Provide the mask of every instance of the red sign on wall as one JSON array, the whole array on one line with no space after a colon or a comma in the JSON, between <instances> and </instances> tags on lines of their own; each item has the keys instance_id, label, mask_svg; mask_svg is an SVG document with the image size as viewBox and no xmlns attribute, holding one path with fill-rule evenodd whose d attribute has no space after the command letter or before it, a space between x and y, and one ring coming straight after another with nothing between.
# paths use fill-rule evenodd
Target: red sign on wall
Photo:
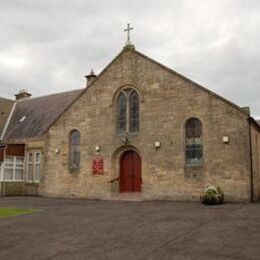
<instances>
[{"instance_id":1,"label":"red sign on wall","mask_svg":"<svg viewBox=\"0 0 260 260\"><path fill-rule=\"evenodd\" d=\"M98 155L96 155L93 160L92 163L92 169L93 175L102 175L104 172L104 162L102 156Z\"/></svg>"}]
</instances>

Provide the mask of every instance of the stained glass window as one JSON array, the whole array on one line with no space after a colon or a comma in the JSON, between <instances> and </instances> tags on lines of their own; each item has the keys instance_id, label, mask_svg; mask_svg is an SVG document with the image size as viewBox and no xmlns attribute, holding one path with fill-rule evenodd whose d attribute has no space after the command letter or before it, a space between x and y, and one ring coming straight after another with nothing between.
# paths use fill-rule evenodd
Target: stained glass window
<instances>
[{"instance_id":1,"label":"stained glass window","mask_svg":"<svg viewBox=\"0 0 260 260\"><path fill-rule=\"evenodd\" d=\"M70 158L69 156L70 162L70 168L73 169L78 169L80 165L80 134L78 130L73 130L70 134Z\"/></svg>"},{"instance_id":2,"label":"stained glass window","mask_svg":"<svg viewBox=\"0 0 260 260\"><path fill-rule=\"evenodd\" d=\"M191 118L187 120L185 128L186 145L185 154L186 160L186 164L200 164L202 163L203 155L202 132L202 124L200 120L196 118Z\"/></svg>"},{"instance_id":3,"label":"stained glass window","mask_svg":"<svg viewBox=\"0 0 260 260\"><path fill-rule=\"evenodd\" d=\"M118 97L117 102L117 133L138 132L139 130L139 98L138 93L134 90L130 88L129 88L122 90Z\"/></svg>"},{"instance_id":4,"label":"stained glass window","mask_svg":"<svg viewBox=\"0 0 260 260\"><path fill-rule=\"evenodd\" d=\"M126 101L126 97L124 93L121 93L118 98L117 105L117 131L118 133L122 133L126 131Z\"/></svg>"},{"instance_id":5,"label":"stained glass window","mask_svg":"<svg viewBox=\"0 0 260 260\"><path fill-rule=\"evenodd\" d=\"M129 98L129 132L138 132L139 128L139 99L138 95L136 91L132 91Z\"/></svg>"}]
</instances>

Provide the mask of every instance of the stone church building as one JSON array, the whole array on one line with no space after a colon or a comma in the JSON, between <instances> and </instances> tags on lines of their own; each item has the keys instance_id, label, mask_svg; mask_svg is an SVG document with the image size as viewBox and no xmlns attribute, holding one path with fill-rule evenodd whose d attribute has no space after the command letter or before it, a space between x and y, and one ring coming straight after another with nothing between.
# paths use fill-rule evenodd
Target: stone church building
<instances>
[{"instance_id":1,"label":"stone church building","mask_svg":"<svg viewBox=\"0 0 260 260\"><path fill-rule=\"evenodd\" d=\"M92 71L87 77L87 86L82 89L52 95L33 98L25 90L18 93L15 101L0 98L0 132L1 136L0 153L1 168L0 183L0 195L25 195L36 194L44 196L57 197L99 199L108 199L136 196L149 200L198 200L206 184L218 185L224 190L227 201L252 201L260 198L260 123L250 116L249 108L242 108L139 52L131 45L127 45L104 69L97 77Z\"/></svg>"}]
</instances>

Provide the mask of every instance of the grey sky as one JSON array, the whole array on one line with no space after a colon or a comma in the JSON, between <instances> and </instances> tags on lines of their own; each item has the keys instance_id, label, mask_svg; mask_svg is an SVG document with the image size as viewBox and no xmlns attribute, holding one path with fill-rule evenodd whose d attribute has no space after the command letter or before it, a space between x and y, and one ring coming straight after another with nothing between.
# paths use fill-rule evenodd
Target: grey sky
<instances>
[{"instance_id":1,"label":"grey sky","mask_svg":"<svg viewBox=\"0 0 260 260\"><path fill-rule=\"evenodd\" d=\"M123 47L126 39L123 31L128 21L135 27L132 40L138 50L156 60L201 84L241 106L250 106L253 115L260 117L260 7L260 0L184 0L180 1L174 0L144 0L73 0L0 0L0 95L11 99L20 89L26 88L35 96L64 91L83 87L85 83L84 76L93 68L97 74L106 66Z\"/></svg>"}]
</instances>

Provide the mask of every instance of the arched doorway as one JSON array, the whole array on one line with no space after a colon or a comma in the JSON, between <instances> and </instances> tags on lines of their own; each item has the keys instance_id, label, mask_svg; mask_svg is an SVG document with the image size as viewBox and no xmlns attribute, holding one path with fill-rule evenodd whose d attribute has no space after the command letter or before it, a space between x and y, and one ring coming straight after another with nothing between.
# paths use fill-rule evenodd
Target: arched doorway
<instances>
[{"instance_id":1,"label":"arched doorway","mask_svg":"<svg viewBox=\"0 0 260 260\"><path fill-rule=\"evenodd\" d=\"M141 172L141 158L135 151L131 150L123 153L120 160L120 170L119 187L119 191L122 192L141 192L142 179Z\"/></svg>"}]
</instances>

